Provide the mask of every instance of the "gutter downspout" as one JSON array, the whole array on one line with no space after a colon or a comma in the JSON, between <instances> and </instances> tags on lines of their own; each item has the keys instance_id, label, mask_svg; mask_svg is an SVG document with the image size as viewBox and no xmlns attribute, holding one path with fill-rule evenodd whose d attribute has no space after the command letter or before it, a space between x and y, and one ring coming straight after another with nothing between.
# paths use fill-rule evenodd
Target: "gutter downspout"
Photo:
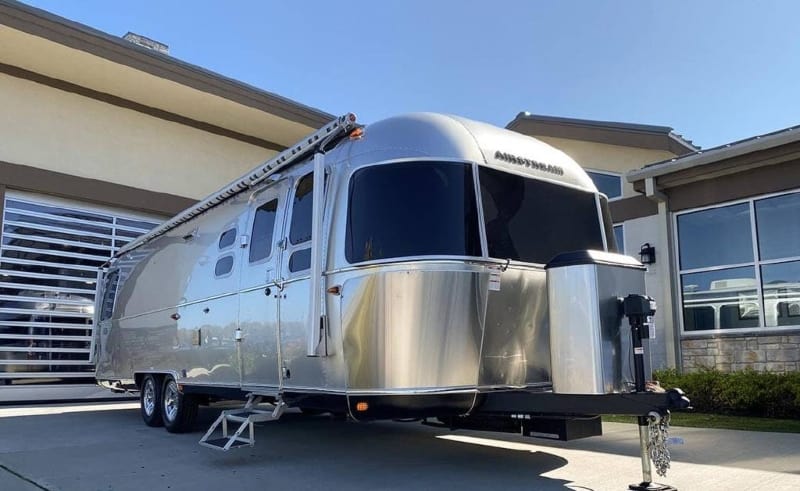
<instances>
[{"instance_id":1,"label":"gutter downspout","mask_svg":"<svg viewBox=\"0 0 800 491\"><path fill-rule=\"evenodd\" d=\"M646 177L645 182L645 196L658 204L658 225L659 243L666 246L667 256L667 261L656 274L661 273L660 283L665 293L664 299L670 299L660 306L666 324L668 319L672 319L672 329L664 329L667 365L674 368L682 368L680 344L680 336L678 332L679 320L676 316L678 298L675 287L671 267L675 262L675 253L671 238L673 233L668 204L669 199L667 195L658 189L655 177Z\"/></svg>"}]
</instances>

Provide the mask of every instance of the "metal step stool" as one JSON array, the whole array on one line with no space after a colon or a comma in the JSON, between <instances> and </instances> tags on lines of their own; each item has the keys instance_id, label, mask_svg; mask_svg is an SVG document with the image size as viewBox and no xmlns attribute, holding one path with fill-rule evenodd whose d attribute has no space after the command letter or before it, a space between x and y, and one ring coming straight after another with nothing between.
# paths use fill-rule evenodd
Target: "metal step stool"
<instances>
[{"instance_id":1,"label":"metal step stool","mask_svg":"<svg viewBox=\"0 0 800 491\"><path fill-rule=\"evenodd\" d=\"M254 423L277 420L281 417L286 406L280 398L276 401L272 410L257 408L263 397L249 393L247 402L243 408L228 410L224 410L201 439L199 443L204 446L218 450L227 451L233 448L248 446L254 446L255 442L254 435ZM239 423L238 429L232 434L228 434L228 422ZM210 438L222 423L222 436L214 439ZM243 437L244 429L249 429L249 437Z\"/></svg>"}]
</instances>

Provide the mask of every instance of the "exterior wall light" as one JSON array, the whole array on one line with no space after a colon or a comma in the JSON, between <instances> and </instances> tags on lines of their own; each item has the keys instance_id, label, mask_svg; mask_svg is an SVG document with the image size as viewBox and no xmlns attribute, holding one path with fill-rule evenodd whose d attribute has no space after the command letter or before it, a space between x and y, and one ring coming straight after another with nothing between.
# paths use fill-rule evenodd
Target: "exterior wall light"
<instances>
[{"instance_id":1,"label":"exterior wall light","mask_svg":"<svg viewBox=\"0 0 800 491\"><path fill-rule=\"evenodd\" d=\"M646 243L641 246L639 254L641 263L646 264L653 264L656 262L656 258L655 247L650 245L650 243Z\"/></svg>"}]
</instances>

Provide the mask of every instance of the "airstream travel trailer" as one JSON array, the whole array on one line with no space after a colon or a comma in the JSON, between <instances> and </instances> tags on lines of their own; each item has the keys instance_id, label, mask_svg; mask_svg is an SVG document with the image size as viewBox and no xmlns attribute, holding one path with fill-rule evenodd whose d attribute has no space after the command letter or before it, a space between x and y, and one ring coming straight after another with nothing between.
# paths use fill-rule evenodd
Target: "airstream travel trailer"
<instances>
[{"instance_id":1,"label":"airstream travel trailer","mask_svg":"<svg viewBox=\"0 0 800 491\"><path fill-rule=\"evenodd\" d=\"M526 432L571 436L598 434L599 421L585 418L561 419L557 429L542 414L580 415L612 412L645 415L687 403L679 394L644 391L643 321L651 311L629 312L640 342L632 344L619 297L644 293L643 267L631 258L615 254L607 203L584 171L563 153L533 138L462 118L427 113L396 117L362 127L348 114L121 249L104 271L97 308L97 380L114 390L140 390L144 422L180 432L190 427L198 404L220 398L250 397L244 414L223 413L224 439L203 441L226 449L252 441L252 421L277 418L285 406L337 413L359 420L382 418L433 418L452 426L496 425L498 418ZM256 410L257 401L273 402L275 409L267 414ZM228 436L227 420L242 423L236 433ZM642 370L641 380L633 380L634 367ZM250 439L241 435L249 423Z\"/></svg>"}]
</instances>

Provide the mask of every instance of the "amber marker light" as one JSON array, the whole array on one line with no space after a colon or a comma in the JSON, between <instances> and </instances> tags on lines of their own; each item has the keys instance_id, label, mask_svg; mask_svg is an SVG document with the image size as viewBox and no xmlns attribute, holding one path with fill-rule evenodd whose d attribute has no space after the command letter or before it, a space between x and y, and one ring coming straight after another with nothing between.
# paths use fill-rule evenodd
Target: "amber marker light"
<instances>
[{"instance_id":1,"label":"amber marker light","mask_svg":"<svg viewBox=\"0 0 800 491\"><path fill-rule=\"evenodd\" d=\"M369 407L367 402L361 401L356 404L356 411L359 412L363 412L367 411Z\"/></svg>"},{"instance_id":2,"label":"amber marker light","mask_svg":"<svg viewBox=\"0 0 800 491\"><path fill-rule=\"evenodd\" d=\"M364 132L363 128L359 127L352 130L349 135L350 140L356 140L362 138L364 134Z\"/></svg>"}]
</instances>

